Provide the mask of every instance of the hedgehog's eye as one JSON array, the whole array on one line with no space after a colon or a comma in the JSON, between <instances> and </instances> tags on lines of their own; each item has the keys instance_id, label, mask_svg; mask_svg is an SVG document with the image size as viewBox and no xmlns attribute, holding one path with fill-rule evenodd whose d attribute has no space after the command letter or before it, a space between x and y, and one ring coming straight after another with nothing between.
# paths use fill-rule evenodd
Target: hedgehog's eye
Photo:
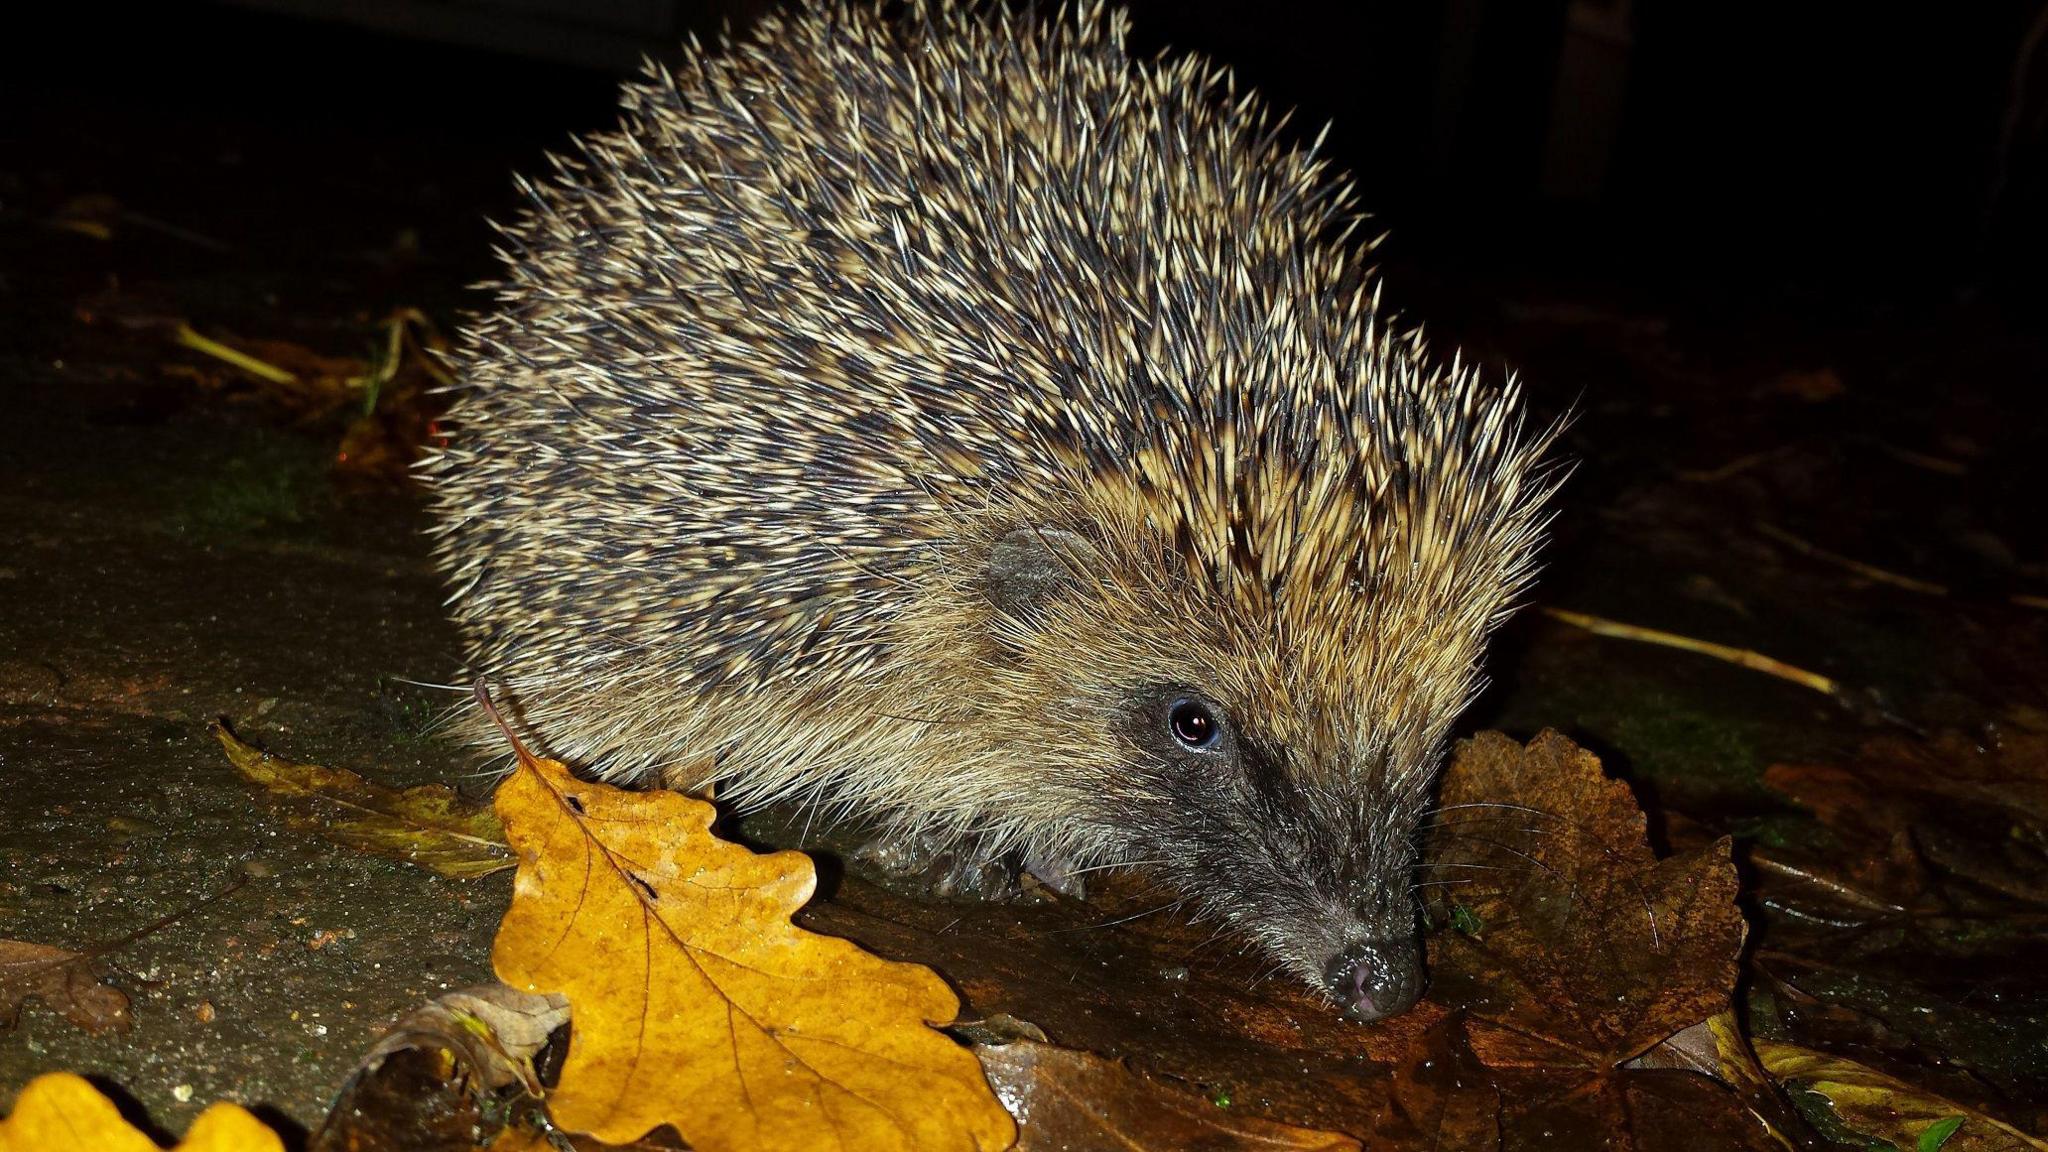
<instances>
[{"instance_id":1,"label":"hedgehog's eye","mask_svg":"<svg viewBox=\"0 0 2048 1152\"><path fill-rule=\"evenodd\" d=\"M1202 702L1190 699L1182 699L1171 705L1168 715L1168 727L1175 739L1188 750L1201 751L1214 746L1220 736L1221 724L1213 713Z\"/></svg>"}]
</instances>

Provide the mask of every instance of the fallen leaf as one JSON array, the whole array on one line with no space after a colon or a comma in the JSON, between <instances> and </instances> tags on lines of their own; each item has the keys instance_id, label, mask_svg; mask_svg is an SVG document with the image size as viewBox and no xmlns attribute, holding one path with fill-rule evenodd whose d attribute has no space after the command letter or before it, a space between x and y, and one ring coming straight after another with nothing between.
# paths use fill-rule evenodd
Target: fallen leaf
<instances>
[{"instance_id":1,"label":"fallen leaf","mask_svg":"<svg viewBox=\"0 0 2048 1152\"><path fill-rule=\"evenodd\" d=\"M162 365L163 375L189 379L230 402L250 404L301 427L346 422L333 460L338 472L350 478L388 483L405 479L421 448L441 438L436 423L448 401L441 389L454 381L442 358L450 346L431 320L417 308L400 308L377 322L363 356L331 356L290 340L235 337L178 316L172 301L139 296L131 289L112 288L81 301L74 313L85 324L109 322L124 329L155 334L181 349L181 361ZM194 232L123 212L122 218L210 247L219 244ZM64 217L53 224L107 239L109 225L95 217Z\"/></svg>"},{"instance_id":2,"label":"fallen leaf","mask_svg":"<svg viewBox=\"0 0 2048 1152\"><path fill-rule=\"evenodd\" d=\"M1729 1006L1742 934L1725 846L1712 843L1662 866L1683 873L1689 859L1713 861L1722 910L1703 917L1711 958L1692 966L1685 945L1666 934L1641 964L1642 987L1586 979L1587 1013L1628 1010L1637 999L1659 1010L1635 1015L1637 1036L1586 1043L1569 1032L1570 1012L1545 1013L1557 1036L1539 1043L1506 1030L1508 997L1528 994L1507 972L1488 975L1489 953L1475 948L1452 959L1440 940L1429 995L1410 1012L1364 1026L1343 1018L1309 988L1260 970L1258 954L1218 944L1216 927L1177 914L1174 897L1139 875L1110 875L1086 901L1020 905L931 904L848 874L831 900L811 904L802 914L805 925L857 939L878 952L931 964L953 980L977 1016L1027 1019L1060 1046L1102 1053L1155 1080L1225 1087L1262 1117L1358 1138L1376 1150L1610 1146L1639 1150L1783 1148L1734 1091L1698 1072L1616 1067L1639 1042L1648 1048ZM1604 779L1597 762L1553 736L1566 753L1546 757L1494 736L1518 756L1479 785L1456 779L1486 768L1467 751L1449 768L1451 788L1477 807L1444 813L1520 817L1509 829L1536 827L1520 808L1578 789L1614 798L1610 846L1583 852L1583 867L1664 877L1643 837L1641 818L1623 786ZM1546 946L1536 915L1505 899L1469 910L1465 926L1519 965L1526 951ZM1589 894L1569 915L1606 924L1592 894L1642 910L1636 884L1579 882L1568 876L1559 885ZM1509 855L1512 871L1446 869L1429 878L1487 876L1511 899L1533 865ZM1465 899L1463 884L1430 887L1437 910ZM750 823L748 834L773 839L801 831L800 812L785 832ZM1474 1054L1474 1035L1486 1037L1491 1065ZM1598 820L1581 811L1566 819L1597 831ZM1615 947L1649 947L1627 933ZM1464 829L1487 840L1486 824Z\"/></svg>"},{"instance_id":3,"label":"fallen leaf","mask_svg":"<svg viewBox=\"0 0 2048 1152\"><path fill-rule=\"evenodd\" d=\"M584 1135L573 1135L543 1126L517 1125L506 1127L482 1152L690 1152L685 1146L675 1141L665 1129L647 1139L626 1145L603 1143ZM408 1146L403 1152L416 1152Z\"/></svg>"},{"instance_id":4,"label":"fallen leaf","mask_svg":"<svg viewBox=\"0 0 2048 1152\"><path fill-rule=\"evenodd\" d=\"M127 1031L130 1025L129 1000L125 993L100 981L94 971L92 956L49 946L0 938L0 1032L15 1027L25 998L35 996L86 1032Z\"/></svg>"},{"instance_id":5,"label":"fallen leaf","mask_svg":"<svg viewBox=\"0 0 2048 1152\"><path fill-rule=\"evenodd\" d=\"M1996 914L2003 910L1976 897L1973 885L2037 906L2048 902L2048 732L2014 720L1976 738L1950 729L1923 740L1889 736L1866 742L1849 767L1785 763L1766 770L1764 785L1809 811L1841 842L1837 852L1766 851L1766 866L1819 877L1821 883L1790 886L1790 897L1862 905L1862 914L1965 910ZM1968 882L1960 886L1943 883L1950 875Z\"/></svg>"},{"instance_id":6,"label":"fallen leaf","mask_svg":"<svg viewBox=\"0 0 2048 1152\"><path fill-rule=\"evenodd\" d=\"M38 1076L21 1090L8 1117L0 1122L0 1152L160 1152L155 1142L123 1120L116 1106L81 1076L60 1072ZM173 1152L283 1152L283 1144L277 1134L239 1106L222 1102L210 1106L195 1120Z\"/></svg>"},{"instance_id":7,"label":"fallen leaf","mask_svg":"<svg viewBox=\"0 0 2048 1152\"><path fill-rule=\"evenodd\" d=\"M1681 1069L1700 1072L1720 1080L1740 1096L1752 1114L1775 1133L1785 1136L1807 1132L1811 1126L1790 1106L1766 1072L1731 1009L1675 1034L1630 1063L1626 1067Z\"/></svg>"},{"instance_id":8,"label":"fallen leaf","mask_svg":"<svg viewBox=\"0 0 2048 1152\"><path fill-rule=\"evenodd\" d=\"M411 863L452 879L473 879L513 866L513 859L497 816L490 807L465 799L443 784L429 784L398 791L367 780L353 772L291 762L267 754L239 740L220 722L212 729L237 771L249 782L299 806L288 815L294 825L351 848Z\"/></svg>"},{"instance_id":9,"label":"fallen leaf","mask_svg":"<svg viewBox=\"0 0 2048 1152\"><path fill-rule=\"evenodd\" d=\"M1478 1152L1503 1146L1503 1099L1494 1075L1474 1057L1464 1037L1462 1021L1448 1016L1425 1037L1414 1055L1395 1071L1388 1109L1378 1125L1379 1148L1424 1148Z\"/></svg>"},{"instance_id":10,"label":"fallen leaf","mask_svg":"<svg viewBox=\"0 0 2048 1152\"><path fill-rule=\"evenodd\" d=\"M1469 1011L1474 1052L1488 1066L1609 1069L1727 1008L1735 984L1745 925L1735 901L1739 886L1726 839L1703 851L1658 860L1648 844L1644 817L1625 783L1605 776L1597 759L1554 732L1544 732L1525 747L1495 732L1464 742L1446 776L1428 859L1441 918L1452 901L1485 926L1483 934L1439 933L1432 938L1433 977L1443 998Z\"/></svg>"},{"instance_id":11,"label":"fallen leaf","mask_svg":"<svg viewBox=\"0 0 2048 1152\"><path fill-rule=\"evenodd\" d=\"M1115 1061L1084 1052L1021 1040L976 1049L991 1084L1020 1125L1017 1152L1053 1152L1068 1149L1202 1149L1208 1152L1269 1149L1278 1152L1360 1152L1362 1144L1349 1136L1287 1125L1235 1113L1213 1101L1136 1074Z\"/></svg>"},{"instance_id":12,"label":"fallen leaf","mask_svg":"<svg viewBox=\"0 0 2048 1152\"><path fill-rule=\"evenodd\" d=\"M568 1003L560 996L525 993L497 983L446 993L401 1019L366 1055L362 1064L369 1068L385 1056L401 1050L432 1045L452 1048L487 1090L517 1084L530 1095L539 1096L543 1089L531 1063L554 1031L569 1021Z\"/></svg>"},{"instance_id":13,"label":"fallen leaf","mask_svg":"<svg viewBox=\"0 0 2048 1152\"><path fill-rule=\"evenodd\" d=\"M1439 1025L1394 1077L1389 1108L1375 1130L1374 1150L1427 1149L1436 1152L1476 1152L1528 1148L1608 1148L1644 1152L1686 1152L1709 1148L1719 1152L1782 1152L1788 1143L1714 1080L1688 1071L1635 1069L1595 1074L1568 1068L1488 1067L1475 1054L1457 1016Z\"/></svg>"},{"instance_id":14,"label":"fallen leaf","mask_svg":"<svg viewBox=\"0 0 2048 1152\"><path fill-rule=\"evenodd\" d=\"M761 855L711 835L714 807L670 792L633 792L577 780L558 763L521 753L518 767L497 792L497 807L519 861L513 899L496 938L492 959L499 978L518 989L566 995L572 1010L570 1050L548 1106L557 1125L613 1143L635 1140L660 1124L672 1125L698 1152L767 1148L905 1149L998 1149L1010 1145L1016 1131L970 1051L935 1029L958 1013L955 994L928 968L877 959L850 942L798 929L789 918L815 890L815 871L808 857L792 851Z\"/></svg>"},{"instance_id":15,"label":"fallen leaf","mask_svg":"<svg viewBox=\"0 0 2048 1152\"><path fill-rule=\"evenodd\" d=\"M1766 899L1815 911L1836 924L1859 924L1883 918L1940 910L1936 892L1939 880L1930 870L1912 834L1919 806L1888 788L1875 788L1857 771L1829 765L1772 765L1762 777L1766 787L1812 813L1834 839L1820 851L1799 844L1759 845L1753 853L1763 880Z\"/></svg>"},{"instance_id":16,"label":"fallen leaf","mask_svg":"<svg viewBox=\"0 0 2048 1152\"><path fill-rule=\"evenodd\" d=\"M406 1015L367 1052L308 1145L309 1152L348 1152L363 1148L403 1148L410 1152L468 1152L506 1123L506 1111L488 1107L509 1094L540 1098L544 1088L532 1062L553 1032L568 1021L567 1003L558 996L536 996L495 983L445 994Z\"/></svg>"},{"instance_id":17,"label":"fallen leaf","mask_svg":"<svg viewBox=\"0 0 2048 1152\"><path fill-rule=\"evenodd\" d=\"M1605 776L1598 759L1555 732L1544 732L1525 746L1495 732L1461 743L1445 776L1438 816L1425 849L1433 921L1457 927L1431 935L1432 999L1463 1024L1457 1037L1435 1040L1420 1056L1429 1074L1405 1070L1395 1078L1395 1105L1427 1119L1410 1147L1515 1147L1525 1143L1658 1149L1779 1147L1764 1120L1721 1080L1701 1074L1706 1057L1690 1031L1729 1009L1746 926L1735 903L1738 883L1726 839L1660 861L1648 844L1645 819L1625 783Z\"/></svg>"},{"instance_id":18,"label":"fallen leaf","mask_svg":"<svg viewBox=\"0 0 2048 1152\"><path fill-rule=\"evenodd\" d=\"M1753 962L1754 987L1768 991L1774 1038L1818 1050L1850 1053L1961 1104L2036 1124L2048 1089L2048 1068L2029 1038L2041 1035L2042 926L2048 919L2048 745L2038 725L2018 717L1971 737L1952 730L1921 739L1893 735L1869 741L1843 764L1777 764L1766 771L1764 784L1815 817L1749 852L1755 902L1764 914L1764 935Z\"/></svg>"},{"instance_id":19,"label":"fallen leaf","mask_svg":"<svg viewBox=\"0 0 2048 1152\"><path fill-rule=\"evenodd\" d=\"M1789 1044L1758 1041L1754 1047L1766 1070L1777 1080L1796 1083L1824 1098L1844 1126L1870 1139L1887 1141L1903 1149L1938 1148L1945 1152L2048 1152L2048 1143L1994 1118L1933 1095L1853 1061Z\"/></svg>"}]
</instances>

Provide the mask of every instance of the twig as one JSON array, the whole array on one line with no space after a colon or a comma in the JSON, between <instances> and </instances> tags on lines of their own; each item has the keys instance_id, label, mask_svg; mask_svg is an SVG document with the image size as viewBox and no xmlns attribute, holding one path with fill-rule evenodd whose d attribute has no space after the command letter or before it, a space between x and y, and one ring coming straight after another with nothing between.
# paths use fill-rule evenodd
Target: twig
<instances>
[{"instance_id":1,"label":"twig","mask_svg":"<svg viewBox=\"0 0 2048 1152\"><path fill-rule=\"evenodd\" d=\"M228 363L269 382L282 385L294 385L299 382L296 375L282 368L200 335L187 324L180 322L174 334L175 343Z\"/></svg>"},{"instance_id":2,"label":"twig","mask_svg":"<svg viewBox=\"0 0 2048 1152\"><path fill-rule=\"evenodd\" d=\"M1745 454L1712 469L1698 470L1680 469L1675 474L1683 481L1695 483L1715 483L1729 478L1793 449L1796 445L1786 444L1774 448Z\"/></svg>"},{"instance_id":3,"label":"twig","mask_svg":"<svg viewBox=\"0 0 2048 1152\"><path fill-rule=\"evenodd\" d=\"M1964 463L1905 448L1873 436L1858 435L1851 438L1858 442L1866 444L1905 464L1944 475L1959 477L1968 475L1969 467Z\"/></svg>"},{"instance_id":4,"label":"twig","mask_svg":"<svg viewBox=\"0 0 2048 1152\"><path fill-rule=\"evenodd\" d=\"M2019 145L2019 134L2026 117L2031 78L2043 44L2048 41L2048 7L2043 7L2035 16L2023 37L2009 76L2006 103L2001 117L1997 143L1994 153L1995 163L1983 205L1984 221L1987 233L1996 222L1996 216L2006 197L2013 164Z\"/></svg>"},{"instance_id":5,"label":"twig","mask_svg":"<svg viewBox=\"0 0 2048 1152\"><path fill-rule=\"evenodd\" d=\"M1597 635L1647 643L1701 654L1780 678L1839 699L1846 698L1843 685L1832 678L1788 664L1757 652L1620 622L1586 614L1546 606L1540 609L1543 614Z\"/></svg>"},{"instance_id":6,"label":"twig","mask_svg":"<svg viewBox=\"0 0 2048 1152\"><path fill-rule=\"evenodd\" d=\"M456 378L436 359L446 348L446 340L428 316L416 307L403 307L395 313L392 319L402 325L406 334L410 337L418 355L417 362L440 384L450 387L456 386Z\"/></svg>"},{"instance_id":7,"label":"twig","mask_svg":"<svg viewBox=\"0 0 2048 1152\"><path fill-rule=\"evenodd\" d=\"M1758 522L1757 529L1763 534L1809 557L1837 565L1873 581L1928 595L1946 597L1951 595L1951 589L1946 585L1894 573L1864 562L1823 549L1766 522ZM2021 593L2010 593L2004 599L2017 606L2037 610L2048 610L2048 597Z\"/></svg>"},{"instance_id":8,"label":"twig","mask_svg":"<svg viewBox=\"0 0 2048 1152\"><path fill-rule=\"evenodd\" d=\"M1756 526L1759 532L1808 557L1831 563L1874 581L1933 596L1948 596L1950 590L1944 585L1898 574L1819 547L1768 522L1759 522Z\"/></svg>"}]
</instances>

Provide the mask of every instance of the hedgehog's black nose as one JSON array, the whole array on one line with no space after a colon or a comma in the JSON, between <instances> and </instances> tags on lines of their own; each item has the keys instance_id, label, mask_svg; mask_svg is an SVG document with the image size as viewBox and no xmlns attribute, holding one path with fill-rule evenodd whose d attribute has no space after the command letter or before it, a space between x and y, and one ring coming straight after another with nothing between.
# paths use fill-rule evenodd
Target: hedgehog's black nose
<instances>
[{"instance_id":1,"label":"hedgehog's black nose","mask_svg":"<svg viewBox=\"0 0 2048 1152\"><path fill-rule=\"evenodd\" d=\"M1324 975L1326 986L1348 1016L1361 1021L1370 1021L1399 1014L1412 1006L1420 996L1423 987L1421 950L1417 941L1411 937L1363 942L1341 952L1326 965Z\"/></svg>"}]
</instances>

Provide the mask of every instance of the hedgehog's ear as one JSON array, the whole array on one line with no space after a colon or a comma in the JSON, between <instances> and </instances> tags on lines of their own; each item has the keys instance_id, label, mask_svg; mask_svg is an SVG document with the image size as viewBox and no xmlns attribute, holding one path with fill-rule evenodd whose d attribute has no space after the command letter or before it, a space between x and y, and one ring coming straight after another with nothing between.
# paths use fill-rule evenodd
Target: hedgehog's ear
<instances>
[{"instance_id":1,"label":"hedgehog's ear","mask_svg":"<svg viewBox=\"0 0 2048 1152\"><path fill-rule=\"evenodd\" d=\"M1087 585L1102 562L1097 547L1076 532L1045 526L1031 526L1010 531L996 542L989 556L986 585L990 599L1004 613L1018 617L1028 617L1047 602Z\"/></svg>"}]
</instances>

